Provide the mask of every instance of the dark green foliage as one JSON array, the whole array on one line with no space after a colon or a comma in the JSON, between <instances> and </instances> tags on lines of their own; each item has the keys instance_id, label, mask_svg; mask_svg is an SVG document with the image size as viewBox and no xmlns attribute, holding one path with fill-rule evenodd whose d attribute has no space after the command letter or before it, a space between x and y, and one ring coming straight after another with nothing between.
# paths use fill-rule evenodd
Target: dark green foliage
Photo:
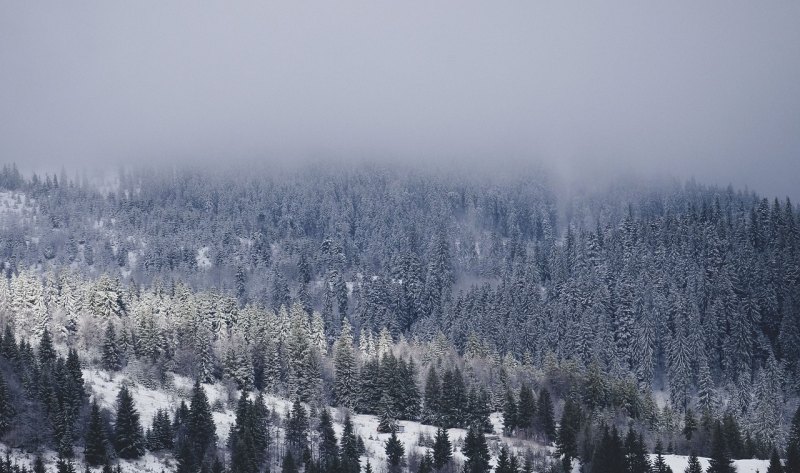
<instances>
[{"instance_id":1,"label":"dark green foliage","mask_svg":"<svg viewBox=\"0 0 800 473\"><path fill-rule=\"evenodd\" d=\"M468 406L468 401L467 394L461 371L457 367L452 370L448 370L443 374L441 385L440 421L442 426L446 428L459 427L464 427L466 422L466 411L465 407Z\"/></svg>"},{"instance_id":2,"label":"dark green foliage","mask_svg":"<svg viewBox=\"0 0 800 473\"><path fill-rule=\"evenodd\" d=\"M320 465L326 471L338 463L339 448L337 439L334 431L330 413L326 408L321 411L318 428L319 440L318 448Z\"/></svg>"},{"instance_id":3,"label":"dark green foliage","mask_svg":"<svg viewBox=\"0 0 800 473\"><path fill-rule=\"evenodd\" d=\"M779 456L777 450L773 449L770 457L770 461L769 466L766 473L784 473L784 469Z\"/></svg>"},{"instance_id":4,"label":"dark green foliage","mask_svg":"<svg viewBox=\"0 0 800 473\"><path fill-rule=\"evenodd\" d=\"M104 464L108 460L107 447L108 444L106 430L96 400L93 400L90 411L89 421L85 438L85 449L84 454L86 462L91 466L98 466Z\"/></svg>"},{"instance_id":5,"label":"dark green foliage","mask_svg":"<svg viewBox=\"0 0 800 473\"><path fill-rule=\"evenodd\" d=\"M405 449L402 443L398 439L395 431L392 432L389 438L385 443L385 451L387 459L387 463L390 471L398 471L402 465L405 453Z\"/></svg>"},{"instance_id":6,"label":"dark green foliage","mask_svg":"<svg viewBox=\"0 0 800 473\"><path fill-rule=\"evenodd\" d=\"M151 427L147 433L147 448L152 451L171 450L174 445L174 433L172 423L170 419L169 414L166 409L159 409L153 418Z\"/></svg>"},{"instance_id":7,"label":"dark green foliage","mask_svg":"<svg viewBox=\"0 0 800 473\"><path fill-rule=\"evenodd\" d=\"M690 456L689 456L687 468L685 469L684 473L703 473L702 467L697 456L694 452L691 452Z\"/></svg>"},{"instance_id":8,"label":"dark green foliage","mask_svg":"<svg viewBox=\"0 0 800 473\"><path fill-rule=\"evenodd\" d=\"M309 426L307 414L300 401L296 399L293 405L292 410L287 420L286 431L286 441L290 448L293 448L296 453L304 451L307 447L308 443L308 436Z\"/></svg>"},{"instance_id":9,"label":"dark green foliage","mask_svg":"<svg viewBox=\"0 0 800 473\"><path fill-rule=\"evenodd\" d=\"M464 441L463 453L467 458L464 467L465 473L485 473L490 471L489 461L490 456L483 430L472 427L468 431Z\"/></svg>"},{"instance_id":10,"label":"dark green foliage","mask_svg":"<svg viewBox=\"0 0 800 473\"><path fill-rule=\"evenodd\" d=\"M734 473L734 469L728 448L726 436L721 425L717 423L714 428L712 436L712 449L707 473Z\"/></svg>"},{"instance_id":11,"label":"dark green foliage","mask_svg":"<svg viewBox=\"0 0 800 473\"><path fill-rule=\"evenodd\" d=\"M565 403L558 432L557 445L557 454L562 457L562 463L565 471L571 471L571 461L578 456L578 436L581 426L581 413L579 405L569 397Z\"/></svg>"},{"instance_id":12,"label":"dark green foliage","mask_svg":"<svg viewBox=\"0 0 800 473\"><path fill-rule=\"evenodd\" d=\"M684 426L682 432L687 441L691 440L694 433L697 429L697 422L691 409L686 409L684 420Z\"/></svg>"},{"instance_id":13,"label":"dark green foliage","mask_svg":"<svg viewBox=\"0 0 800 473\"><path fill-rule=\"evenodd\" d=\"M517 408L517 423L518 427L528 433L534 426L536 415L536 401L534 397L533 390L528 385L524 384L520 387L519 398L519 402Z\"/></svg>"},{"instance_id":14,"label":"dark green foliage","mask_svg":"<svg viewBox=\"0 0 800 473\"><path fill-rule=\"evenodd\" d=\"M434 469L432 455L429 449L422 457L417 471L419 473L433 473Z\"/></svg>"},{"instance_id":15,"label":"dark green foliage","mask_svg":"<svg viewBox=\"0 0 800 473\"><path fill-rule=\"evenodd\" d=\"M110 371L118 371L122 366L122 354L121 354L113 323L109 322L107 325L102 348L102 358L101 358L103 369Z\"/></svg>"},{"instance_id":16,"label":"dark green foliage","mask_svg":"<svg viewBox=\"0 0 800 473\"><path fill-rule=\"evenodd\" d=\"M447 430L443 428L438 428L436 434L433 449L433 465L436 470L440 470L451 462L453 454L452 451L452 447Z\"/></svg>"},{"instance_id":17,"label":"dark green foliage","mask_svg":"<svg viewBox=\"0 0 800 473\"><path fill-rule=\"evenodd\" d=\"M434 366L430 366L426 379L424 391L424 396L422 414L422 422L433 425L439 425L441 406L441 389L437 372Z\"/></svg>"},{"instance_id":18,"label":"dark green foliage","mask_svg":"<svg viewBox=\"0 0 800 473\"><path fill-rule=\"evenodd\" d=\"M122 458L127 459L135 459L140 457L144 454L145 448L145 441L144 436L140 422L139 414L134 405L133 400L127 387L123 385L117 397L117 413L114 428L114 445L118 455Z\"/></svg>"},{"instance_id":19,"label":"dark green foliage","mask_svg":"<svg viewBox=\"0 0 800 473\"><path fill-rule=\"evenodd\" d=\"M355 435L352 421L348 413L345 416L341 441L340 456L340 460L341 468L344 473L358 473L360 470L359 458L360 454L358 443L359 438Z\"/></svg>"},{"instance_id":20,"label":"dark green foliage","mask_svg":"<svg viewBox=\"0 0 800 473\"><path fill-rule=\"evenodd\" d=\"M51 365L56 361L57 357L49 331L46 327L41 336L38 351L38 358L41 365L47 366Z\"/></svg>"},{"instance_id":21,"label":"dark green foliage","mask_svg":"<svg viewBox=\"0 0 800 473\"><path fill-rule=\"evenodd\" d=\"M298 468L295 461L291 451L287 451L283 459L282 464L281 473L298 473Z\"/></svg>"},{"instance_id":22,"label":"dark green foliage","mask_svg":"<svg viewBox=\"0 0 800 473\"><path fill-rule=\"evenodd\" d=\"M517 402L512 391L509 388L506 393L505 402L503 408L503 429L505 434L509 436L514 434L518 424L518 417Z\"/></svg>"},{"instance_id":23,"label":"dark green foliage","mask_svg":"<svg viewBox=\"0 0 800 473\"><path fill-rule=\"evenodd\" d=\"M626 473L649 473L651 467L647 453L646 447L642 439L641 435L637 436L633 429L630 427L625 440L625 451Z\"/></svg>"},{"instance_id":24,"label":"dark green foliage","mask_svg":"<svg viewBox=\"0 0 800 473\"><path fill-rule=\"evenodd\" d=\"M512 465L513 455L509 455L509 451L507 446L503 445L498 455L497 464L495 468L495 473L517 473L516 469L512 469Z\"/></svg>"},{"instance_id":25,"label":"dark green foliage","mask_svg":"<svg viewBox=\"0 0 800 473\"><path fill-rule=\"evenodd\" d=\"M654 451L656 457L653 461L652 467L651 469L652 473L672 473L671 469L665 462L663 455L663 448L660 438L656 444Z\"/></svg>"},{"instance_id":26,"label":"dark green foliage","mask_svg":"<svg viewBox=\"0 0 800 473\"><path fill-rule=\"evenodd\" d=\"M625 471L626 467L626 457L624 447L615 426L610 429L604 426L601 439L596 447L591 461L593 473L616 473Z\"/></svg>"},{"instance_id":27,"label":"dark green foliage","mask_svg":"<svg viewBox=\"0 0 800 473\"><path fill-rule=\"evenodd\" d=\"M216 428L206 393L199 381L196 380L192 392L188 415L185 425L185 430L184 434L194 458L201 463L205 459L206 453L216 445Z\"/></svg>"},{"instance_id":28,"label":"dark green foliage","mask_svg":"<svg viewBox=\"0 0 800 473\"><path fill-rule=\"evenodd\" d=\"M6 384L5 377L0 372L0 438L4 435L11 429L13 420L15 416L16 412Z\"/></svg>"},{"instance_id":29,"label":"dark green foliage","mask_svg":"<svg viewBox=\"0 0 800 473\"><path fill-rule=\"evenodd\" d=\"M540 393L536 413L536 427L541 433L546 442L552 441L556 436L556 431L552 399L549 391L543 388Z\"/></svg>"}]
</instances>

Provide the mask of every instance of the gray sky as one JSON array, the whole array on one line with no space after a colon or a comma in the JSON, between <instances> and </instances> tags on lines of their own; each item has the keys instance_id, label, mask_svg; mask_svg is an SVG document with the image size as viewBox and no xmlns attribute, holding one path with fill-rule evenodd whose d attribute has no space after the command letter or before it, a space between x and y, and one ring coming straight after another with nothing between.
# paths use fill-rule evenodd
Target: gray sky
<instances>
[{"instance_id":1,"label":"gray sky","mask_svg":"<svg viewBox=\"0 0 800 473\"><path fill-rule=\"evenodd\" d=\"M706 1L632 2L444 1L337 1L333 2L101 1L62 2L7 0L0 3L0 160L35 166L41 165L149 160L351 156L394 160L508 162L533 160L546 162L565 174L585 177L612 175L619 172L667 173L711 183L745 185L767 194L800 198L800 2Z\"/></svg>"}]
</instances>

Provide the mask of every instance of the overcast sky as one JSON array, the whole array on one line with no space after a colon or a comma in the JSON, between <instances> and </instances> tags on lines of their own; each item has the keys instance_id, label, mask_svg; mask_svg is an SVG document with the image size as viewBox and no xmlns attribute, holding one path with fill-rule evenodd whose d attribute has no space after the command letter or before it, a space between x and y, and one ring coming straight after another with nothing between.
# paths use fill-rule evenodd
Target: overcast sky
<instances>
[{"instance_id":1,"label":"overcast sky","mask_svg":"<svg viewBox=\"0 0 800 473\"><path fill-rule=\"evenodd\" d=\"M800 2L678 1L659 2L417 1L246 2L182 1L5 1L0 2L0 161L39 165L151 160L353 156L379 159L441 162L465 159L490 163L505 161L544 161L567 175L612 175L618 172L666 173L712 183L743 185L767 194L800 198Z\"/></svg>"}]
</instances>

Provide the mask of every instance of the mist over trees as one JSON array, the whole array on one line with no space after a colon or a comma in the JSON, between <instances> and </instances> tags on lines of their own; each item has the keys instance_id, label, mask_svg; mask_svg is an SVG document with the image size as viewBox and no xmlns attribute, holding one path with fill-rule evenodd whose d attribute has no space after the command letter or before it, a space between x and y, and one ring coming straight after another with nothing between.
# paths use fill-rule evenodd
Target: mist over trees
<instances>
[{"instance_id":1,"label":"mist over trees","mask_svg":"<svg viewBox=\"0 0 800 473\"><path fill-rule=\"evenodd\" d=\"M0 383L0 431L29 445L47 445L69 459L73 445L91 445L91 464L171 449L183 471L215 464L218 447L236 452L236 471L255 471L269 462L268 416L257 398L238 402L235 435L219 446L200 383L231 382L239 391L275 393L296 402L288 418L281 465L314 464L323 470L354 464L356 438L340 439L348 455L336 453L324 405L378 416L381 431L395 433L398 420L419 420L439 427L468 429L469 471L486 471L485 433L491 433L490 412L502 412L504 434L555 445L565 468L574 457L602 472L629 457L637 462L661 440L664 451L705 454L721 465L732 458L769 457L774 448L792 456L798 441L790 426L800 387L800 216L791 202L693 183L640 186L630 183L564 198L545 175L474 178L380 167L308 169L249 175L174 168L168 172L139 168L123 170L105 187L66 174L23 177L10 165L1 171L0 252L5 277L0 285L4 386ZM79 354L109 371L134 370L143 381L159 387L172 371L198 380L189 404L142 424L130 399L121 391L113 429L81 390ZM389 470L427 463L438 469L451 463L449 440L438 434L428 462L410 457L392 440ZM53 429L34 433L7 419L49 418ZM312 425L328 443L319 458L309 457L307 441ZM29 378L37 380L36 403L20 405L21 389L33 389ZM45 386L55 377L74 388L51 395ZM312 424L303 405L315 406ZM525 462L506 451L506 462Z\"/></svg>"}]
</instances>

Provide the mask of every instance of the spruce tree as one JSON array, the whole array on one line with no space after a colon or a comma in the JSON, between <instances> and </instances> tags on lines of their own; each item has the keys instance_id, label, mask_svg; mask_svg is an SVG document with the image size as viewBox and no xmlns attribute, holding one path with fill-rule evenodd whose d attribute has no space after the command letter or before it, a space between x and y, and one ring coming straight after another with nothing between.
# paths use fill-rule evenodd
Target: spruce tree
<instances>
[{"instance_id":1,"label":"spruce tree","mask_svg":"<svg viewBox=\"0 0 800 473\"><path fill-rule=\"evenodd\" d=\"M685 413L684 420L684 426L682 432L687 441L691 440L694 432L697 430L697 422L695 418L691 409L687 408Z\"/></svg>"},{"instance_id":2,"label":"spruce tree","mask_svg":"<svg viewBox=\"0 0 800 473\"><path fill-rule=\"evenodd\" d=\"M495 468L495 473L517 473L516 471L511 469L511 461L508 448L506 445L503 445L498 455L497 464Z\"/></svg>"},{"instance_id":3,"label":"spruce tree","mask_svg":"<svg viewBox=\"0 0 800 473\"><path fill-rule=\"evenodd\" d=\"M800 473L800 408L799 406L795 413L790 427L789 436L787 442L787 455L786 464L784 469L785 473Z\"/></svg>"},{"instance_id":4,"label":"spruce tree","mask_svg":"<svg viewBox=\"0 0 800 473\"><path fill-rule=\"evenodd\" d=\"M242 393L237 404L235 423L231 430L228 441L228 445L231 453L231 470L237 473L257 473L260 466L257 449L255 442L253 411L252 403L248 400L246 394Z\"/></svg>"},{"instance_id":5,"label":"spruce tree","mask_svg":"<svg viewBox=\"0 0 800 473\"><path fill-rule=\"evenodd\" d=\"M348 412L345 416L341 441L340 455L341 459L341 468L344 473L358 473L360 469L359 459L360 455L358 445L358 439L354 432L354 426Z\"/></svg>"},{"instance_id":6,"label":"spruce tree","mask_svg":"<svg viewBox=\"0 0 800 473\"><path fill-rule=\"evenodd\" d=\"M688 465L684 471L684 473L703 473L702 467L696 454L692 451L690 454L688 461Z\"/></svg>"},{"instance_id":7,"label":"spruce tree","mask_svg":"<svg viewBox=\"0 0 800 473\"><path fill-rule=\"evenodd\" d=\"M32 469L34 473L47 473L47 471L42 458L41 455L37 455L34 461Z\"/></svg>"},{"instance_id":8,"label":"spruce tree","mask_svg":"<svg viewBox=\"0 0 800 473\"><path fill-rule=\"evenodd\" d=\"M512 391L508 388L506 395L503 411L503 429L506 435L511 436L516 431L518 419L517 403L515 399Z\"/></svg>"},{"instance_id":9,"label":"spruce tree","mask_svg":"<svg viewBox=\"0 0 800 473\"><path fill-rule=\"evenodd\" d=\"M581 413L580 408L576 402L569 397L565 403L558 432L557 441L557 453L562 459L562 464L564 471L571 471L572 467L572 460L578 456L578 435L581 424Z\"/></svg>"},{"instance_id":10,"label":"spruce tree","mask_svg":"<svg viewBox=\"0 0 800 473\"><path fill-rule=\"evenodd\" d=\"M96 399L91 404L89 419L85 441L84 457L88 465L95 467L104 464L107 460L107 441L105 428Z\"/></svg>"},{"instance_id":11,"label":"spruce tree","mask_svg":"<svg viewBox=\"0 0 800 473\"><path fill-rule=\"evenodd\" d=\"M441 416L441 392L438 375L433 365L429 369L426 379L424 392L422 422L428 424L439 425Z\"/></svg>"},{"instance_id":12,"label":"spruce tree","mask_svg":"<svg viewBox=\"0 0 800 473\"><path fill-rule=\"evenodd\" d=\"M656 444L654 451L656 456L653 462L652 469L651 468L652 473L672 473L671 469L666 463L663 456L663 448L660 438Z\"/></svg>"},{"instance_id":13,"label":"spruce tree","mask_svg":"<svg viewBox=\"0 0 800 473\"><path fill-rule=\"evenodd\" d=\"M139 414L134 405L133 399L127 387L123 385L117 397L117 414L114 429L114 445L117 452L120 457L126 459L134 459L139 458L144 454L145 444L144 436L140 422Z\"/></svg>"},{"instance_id":14,"label":"spruce tree","mask_svg":"<svg viewBox=\"0 0 800 473\"><path fill-rule=\"evenodd\" d=\"M192 392L188 415L186 422L186 432L191 452L195 459L202 463L207 451L213 448L216 443L216 428L207 396L199 380L196 380Z\"/></svg>"},{"instance_id":15,"label":"spruce tree","mask_svg":"<svg viewBox=\"0 0 800 473\"><path fill-rule=\"evenodd\" d=\"M101 361L104 369L110 371L118 371L122 366L122 359L113 323L109 322L106 328L102 349L102 354Z\"/></svg>"},{"instance_id":16,"label":"spruce tree","mask_svg":"<svg viewBox=\"0 0 800 473\"><path fill-rule=\"evenodd\" d=\"M517 426L528 434L534 425L536 414L536 401L534 397L532 389L527 385L523 384L520 389L519 396L519 401L517 411Z\"/></svg>"},{"instance_id":17,"label":"spruce tree","mask_svg":"<svg viewBox=\"0 0 800 473\"><path fill-rule=\"evenodd\" d=\"M358 390L358 376L357 367L353 345L352 330L349 322L345 319L342 329L342 332L334 347L335 352L334 357L335 372L334 395L336 401L340 406L352 409L356 406Z\"/></svg>"},{"instance_id":18,"label":"spruce tree","mask_svg":"<svg viewBox=\"0 0 800 473\"><path fill-rule=\"evenodd\" d=\"M644 443L640 437L636 435L632 427L628 431L625 441L626 469L627 473L649 473L651 467Z\"/></svg>"},{"instance_id":19,"label":"spruce tree","mask_svg":"<svg viewBox=\"0 0 800 473\"><path fill-rule=\"evenodd\" d=\"M440 470L451 462L453 454L452 451L452 447L447 430L441 427L437 429L433 449L433 465L436 470Z\"/></svg>"},{"instance_id":20,"label":"spruce tree","mask_svg":"<svg viewBox=\"0 0 800 473\"><path fill-rule=\"evenodd\" d=\"M283 459L282 464L281 473L297 473L299 471L291 451L287 451Z\"/></svg>"},{"instance_id":21,"label":"spruce tree","mask_svg":"<svg viewBox=\"0 0 800 473\"><path fill-rule=\"evenodd\" d=\"M543 436L546 442L548 443L554 439L556 435L556 431L552 401L550 393L545 387L540 392L538 404L536 411L536 424Z\"/></svg>"},{"instance_id":22,"label":"spruce tree","mask_svg":"<svg viewBox=\"0 0 800 473\"><path fill-rule=\"evenodd\" d=\"M0 437L6 434L11 429L13 420L16 413L5 381L5 376L0 372Z\"/></svg>"},{"instance_id":23,"label":"spruce tree","mask_svg":"<svg viewBox=\"0 0 800 473\"><path fill-rule=\"evenodd\" d=\"M483 431L472 426L467 433L462 451L467 460L464 466L465 473L486 473L490 471L490 455Z\"/></svg>"},{"instance_id":24,"label":"spruce tree","mask_svg":"<svg viewBox=\"0 0 800 473\"><path fill-rule=\"evenodd\" d=\"M417 472L420 473L433 473L433 461L430 450L427 450L425 454L422 456Z\"/></svg>"},{"instance_id":25,"label":"spruce tree","mask_svg":"<svg viewBox=\"0 0 800 473\"><path fill-rule=\"evenodd\" d=\"M39 363L44 366L49 366L55 362L57 358L57 355L48 329L45 328L40 338L40 342L38 350Z\"/></svg>"},{"instance_id":26,"label":"spruce tree","mask_svg":"<svg viewBox=\"0 0 800 473\"><path fill-rule=\"evenodd\" d=\"M308 440L308 430L309 428L307 415L305 410L301 404L299 398L296 398L287 422L286 431L286 441L289 446L294 449L295 453L303 452L307 448Z\"/></svg>"},{"instance_id":27,"label":"spruce tree","mask_svg":"<svg viewBox=\"0 0 800 473\"><path fill-rule=\"evenodd\" d=\"M770 462L766 473L784 473L784 469L779 456L777 450L773 448L770 458Z\"/></svg>"},{"instance_id":28,"label":"spruce tree","mask_svg":"<svg viewBox=\"0 0 800 473\"><path fill-rule=\"evenodd\" d=\"M389 471L394 471L392 472L400 471L405 453L405 449L402 443L397 437L396 433L393 429L389 438L385 443L385 450Z\"/></svg>"},{"instance_id":29,"label":"spruce tree","mask_svg":"<svg viewBox=\"0 0 800 473\"><path fill-rule=\"evenodd\" d=\"M711 456L709 460L709 466L706 473L733 473L735 472L726 443L726 439L721 426L718 422L715 426L712 436L712 447Z\"/></svg>"},{"instance_id":30,"label":"spruce tree","mask_svg":"<svg viewBox=\"0 0 800 473\"><path fill-rule=\"evenodd\" d=\"M318 430L319 438L319 458L322 469L327 470L338 464L338 457L339 451L338 442L333 427L330 413L327 409L323 409L320 415Z\"/></svg>"}]
</instances>

